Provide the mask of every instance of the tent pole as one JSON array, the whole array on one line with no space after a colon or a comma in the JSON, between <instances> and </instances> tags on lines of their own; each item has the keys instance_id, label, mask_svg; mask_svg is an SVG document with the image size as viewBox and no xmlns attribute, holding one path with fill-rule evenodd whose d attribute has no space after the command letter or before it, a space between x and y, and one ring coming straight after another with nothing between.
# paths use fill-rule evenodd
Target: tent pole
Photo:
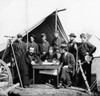
<instances>
[{"instance_id":1,"label":"tent pole","mask_svg":"<svg viewBox=\"0 0 100 96\"><path fill-rule=\"evenodd\" d=\"M63 11L67 10L65 9L67 8L59 10L56 9L55 18L55 33L57 30L57 13Z\"/></svg>"},{"instance_id":2,"label":"tent pole","mask_svg":"<svg viewBox=\"0 0 100 96\"><path fill-rule=\"evenodd\" d=\"M67 44L68 42L62 32L59 27L59 24L57 27L57 21L58 21L57 18L57 13L63 11L67 10L65 9L67 8L59 10L56 9L55 18L55 33L57 30L57 28L58 27L63 37Z\"/></svg>"},{"instance_id":3,"label":"tent pole","mask_svg":"<svg viewBox=\"0 0 100 96\"><path fill-rule=\"evenodd\" d=\"M29 43L28 41L29 37L28 39L29 35L28 37L28 31L26 29L27 39L27 51L28 49L28 43Z\"/></svg>"},{"instance_id":4,"label":"tent pole","mask_svg":"<svg viewBox=\"0 0 100 96\"><path fill-rule=\"evenodd\" d=\"M55 19L55 33L57 30L57 10L56 8Z\"/></svg>"},{"instance_id":5,"label":"tent pole","mask_svg":"<svg viewBox=\"0 0 100 96\"><path fill-rule=\"evenodd\" d=\"M29 40L28 36L29 38L28 33L28 0L26 0L26 29L27 41L27 49L28 51L28 47Z\"/></svg>"}]
</instances>

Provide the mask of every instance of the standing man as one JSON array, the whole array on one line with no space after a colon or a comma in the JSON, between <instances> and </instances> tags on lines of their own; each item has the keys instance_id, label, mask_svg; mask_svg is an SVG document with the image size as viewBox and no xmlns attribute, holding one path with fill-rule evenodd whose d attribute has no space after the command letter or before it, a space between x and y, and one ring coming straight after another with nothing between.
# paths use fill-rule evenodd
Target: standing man
<instances>
[{"instance_id":1,"label":"standing man","mask_svg":"<svg viewBox=\"0 0 100 96\"><path fill-rule=\"evenodd\" d=\"M32 34L30 37L30 41L29 46L30 48L30 46L35 48L34 51L34 53L39 54L39 50L38 45L35 41L35 35Z\"/></svg>"},{"instance_id":2,"label":"standing man","mask_svg":"<svg viewBox=\"0 0 100 96\"><path fill-rule=\"evenodd\" d=\"M14 50L17 63L20 73L21 77L23 76L23 68L25 61L24 60L24 56L27 50L26 43L22 41L22 35L20 34L17 35L17 39L13 44L13 46Z\"/></svg>"},{"instance_id":3,"label":"standing man","mask_svg":"<svg viewBox=\"0 0 100 96\"><path fill-rule=\"evenodd\" d=\"M96 51L96 47L89 42L88 42L85 34L83 33L81 34L80 35L81 41L82 43L80 47L79 48L79 53L78 51L79 59L82 60L80 61L85 63L83 63L82 67L86 76L89 86L91 86L91 66L93 58L93 55L92 54ZM85 61L86 62L84 62L84 61ZM81 82L81 81L80 80L80 82Z\"/></svg>"},{"instance_id":4,"label":"standing man","mask_svg":"<svg viewBox=\"0 0 100 96\"><path fill-rule=\"evenodd\" d=\"M46 39L46 34L44 33L41 34L42 40L42 44L40 44L40 56L43 61L44 61L44 58L41 57L45 57L44 56L48 51L50 45L48 41Z\"/></svg>"},{"instance_id":5,"label":"standing man","mask_svg":"<svg viewBox=\"0 0 100 96\"><path fill-rule=\"evenodd\" d=\"M75 73L73 81L73 85L77 85L77 68L78 64L77 63L78 59L78 55L77 44L75 41L76 35L74 33L70 33L69 38L70 36L70 41L68 42L69 52L73 54L76 61L75 64Z\"/></svg>"},{"instance_id":6,"label":"standing man","mask_svg":"<svg viewBox=\"0 0 100 96\"><path fill-rule=\"evenodd\" d=\"M72 76L73 76L75 68L75 59L73 55L74 54L69 53L68 50L68 46L61 46L62 50L61 60L62 66L61 79L60 87L61 86L68 87L70 87L72 84L71 78L70 74L72 74ZM66 86L66 85L67 85L68 86Z\"/></svg>"},{"instance_id":7,"label":"standing man","mask_svg":"<svg viewBox=\"0 0 100 96\"><path fill-rule=\"evenodd\" d=\"M63 38L61 38L58 31L57 30L54 34L55 37L52 42L52 46L54 47L54 51L55 50L61 47L61 45L64 41Z\"/></svg>"},{"instance_id":8,"label":"standing man","mask_svg":"<svg viewBox=\"0 0 100 96\"><path fill-rule=\"evenodd\" d=\"M70 37L70 41L68 42L69 52L73 54L76 60L76 55L77 47L77 43L75 41L76 35L73 33L72 33L68 36Z\"/></svg>"}]
</instances>

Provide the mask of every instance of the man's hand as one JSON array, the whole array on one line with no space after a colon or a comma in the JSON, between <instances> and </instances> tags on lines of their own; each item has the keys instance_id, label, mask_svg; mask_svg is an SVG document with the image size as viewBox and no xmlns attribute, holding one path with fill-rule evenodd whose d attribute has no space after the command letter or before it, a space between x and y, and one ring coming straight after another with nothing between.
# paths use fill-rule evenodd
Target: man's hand
<instances>
[{"instance_id":1,"label":"man's hand","mask_svg":"<svg viewBox=\"0 0 100 96\"><path fill-rule=\"evenodd\" d=\"M61 56L61 54L59 53L57 53L58 58L62 57Z\"/></svg>"},{"instance_id":2,"label":"man's hand","mask_svg":"<svg viewBox=\"0 0 100 96\"><path fill-rule=\"evenodd\" d=\"M43 52L44 56L46 53L47 52Z\"/></svg>"},{"instance_id":3,"label":"man's hand","mask_svg":"<svg viewBox=\"0 0 100 96\"><path fill-rule=\"evenodd\" d=\"M63 66L63 68L68 68L68 65L64 65L66 66Z\"/></svg>"},{"instance_id":4,"label":"man's hand","mask_svg":"<svg viewBox=\"0 0 100 96\"><path fill-rule=\"evenodd\" d=\"M33 61L31 61L31 65L35 65L36 63Z\"/></svg>"},{"instance_id":5,"label":"man's hand","mask_svg":"<svg viewBox=\"0 0 100 96\"><path fill-rule=\"evenodd\" d=\"M84 54L89 55L89 53L87 52Z\"/></svg>"},{"instance_id":6,"label":"man's hand","mask_svg":"<svg viewBox=\"0 0 100 96\"><path fill-rule=\"evenodd\" d=\"M90 63L90 62L92 59L92 57L88 55L85 56L85 60L89 65Z\"/></svg>"},{"instance_id":7,"label":"man's hand","mask_svg":"<svg viewBox=\"0 0 100 96\"><path fill-rule=\"evenodd\" d=\"M78 49L77 44L74 44L74 48L77 50Z\"/></svg>"},{"instance_id":8,"label":"man's hand","mask_svg":"<svg viewBox=\"0 0 100 96\"><path fill-rule=\"evenodd\" d=\"M78 60L78 63L81 63L81 60Z\"/></svg>"},{"instance_id":9,"label":"man's hand","mask_svg":"<svg viewBox=\"0 0 100 96\"><path fill-rule=\"evenodd\" d=\"M53 60L53 63L56 64L56 60Z\"/></svg>"}]
</instances>

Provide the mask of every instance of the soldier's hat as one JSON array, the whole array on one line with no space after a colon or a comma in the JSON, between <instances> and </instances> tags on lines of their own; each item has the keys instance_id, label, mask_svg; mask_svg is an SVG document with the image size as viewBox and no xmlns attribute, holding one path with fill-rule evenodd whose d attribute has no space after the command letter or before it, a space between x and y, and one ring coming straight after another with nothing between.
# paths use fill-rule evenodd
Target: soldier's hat
<instances>
[{"instance_id":1,"label":"soldier's hat","mask_svg":"<svg viewBox=\"0 0 100 96\"><path fill-rule=\"evenodd\" d=\"M32 34L29 36L35 38L35 36L36 35Z\"/></svg>"},{"instance_id":2,"label":"soldier's hat","mask_svg":"<svg viewBox=\"0 0 100 96\"><path fill-rule=\"evenodd\" d=\"M83 38L81 37L86 38L86 34L85 33L81 33L80 36L80 38Z\"/></svg>"},{"instance_id":3,"label":"soldier's hat","mask_svg":"<svg viewBox=\"0 0 100 96\"><path fill-rule=\"evenodd\" d=\"M17 34L17 38L22 38L22 36L19 32L19 34Z\"/></svg>"},{"instance_id":4,"label":"soldier's hat","mask_svg":"<svg viewBox=\"0 0 100 96\"><path fill-rule=\"evenodd\" d=\"M70 33L70 35L68 36L76 38L76 35L74 33Z\"/></svg>"},{"instance_id":5,"label":"soldier's hat","mask_svg":"<svg viewBox=\"0 0 100 96\"><path fill-rule=\"evenodd\" d=\"M69 48L67 44L61 44L61 48L67 51L69 50Z\"/></svg>"},{"instance_id":6,"label":"soldier's hat","mask_svg":"<svg viewBox=\"0 0 100 96\"><path fill-rule=\"evenodd\" d=\"M61 46L61 48L65 48L67 45L68 44L62 43Z\"/></svg>"},{"instance_id":7,"label":"soldier's hat","mask_svg":"<svg viewBox=\"0 0 100 96\"><path fill-rule=\"evenodd\" d=\"M47 34L43 33L42 32L41 37L46 36L46 35Z\"/></svg>"},{"instance_id":8,"label":"soldier's hat","mask_svg":"<svg viewBox=\"0 0 100 96\"><path fill-rule=\"evenodd\" d=\"M57 30L55 31L53 32L55 33L59 33L59 31Z\"/></svg>"}]
</instances>

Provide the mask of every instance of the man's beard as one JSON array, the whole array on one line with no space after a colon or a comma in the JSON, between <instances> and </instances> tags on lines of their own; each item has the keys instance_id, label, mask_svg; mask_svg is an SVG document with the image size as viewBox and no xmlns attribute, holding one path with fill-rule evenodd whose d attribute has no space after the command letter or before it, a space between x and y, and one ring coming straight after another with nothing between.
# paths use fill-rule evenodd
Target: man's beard
<instances>
[{"instance_id":1,"label":"man's beard","mask_svg":"<svg viewBox=\"0 0 100 96\"><path fill-rule=\"evenodd\" d=\"M70 42L73 42L75 40L71 40L70 38Z\"/></svg>"},{"instance_id":2,"label":"man's beard","mask_svg":"<svg viewBox=\"0 0 100 96\"><path fill-rule=\"evenodd\" d=\"M33 53L31 52L28 53L31 55L33 55Z\"/></svg>"}]
</instances>

